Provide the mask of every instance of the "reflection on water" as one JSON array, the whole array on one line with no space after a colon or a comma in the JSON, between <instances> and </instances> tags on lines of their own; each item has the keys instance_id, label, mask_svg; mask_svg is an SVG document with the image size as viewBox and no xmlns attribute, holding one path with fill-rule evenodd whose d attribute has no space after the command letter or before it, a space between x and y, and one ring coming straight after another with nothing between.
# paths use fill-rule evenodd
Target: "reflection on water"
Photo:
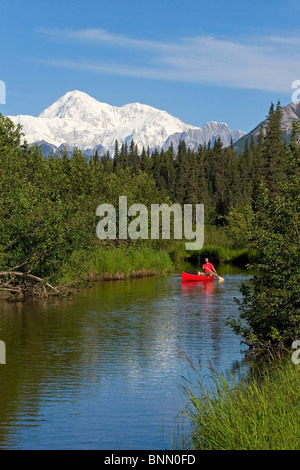
<instances>
[{"instance_id":1,"label":"reflection on water","mask_svg":"<svg viewBox=\"0 0 300 470\"><path fill-rule=\"evenodd\" d=\"M1 304L0 327L0 339L5 341L7 349L7 364L0 367L0 447L23 449L73 449L159 449L168 447L167 439L172 434L177 411L184 406L184 397L180 391L181 377L190 374L184 357L188 356L196 365L200 359L204 367L210 360L216 370L226 371L243 358L240 341L225 323L229 314L237 314L237 307L232 297L239 296L238 285L250 275L240 270L234 270L226 274L226 282L181 284L180 274L144 279L102 283L90 289L85 289L71 300L54 300L12 304Z\"/></svg>"}]
</instances>

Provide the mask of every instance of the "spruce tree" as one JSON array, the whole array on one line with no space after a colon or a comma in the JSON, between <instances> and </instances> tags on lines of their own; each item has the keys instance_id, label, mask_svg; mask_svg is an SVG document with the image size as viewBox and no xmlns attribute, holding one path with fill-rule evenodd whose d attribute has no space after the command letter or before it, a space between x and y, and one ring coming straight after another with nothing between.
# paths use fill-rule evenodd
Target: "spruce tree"
<instances>
[{"instance_id":1,"label":"spruce tree","mask_svg":"<svg viewBox=\"0 0 300 470\"><path fill-rule=\"evenodd\" d=\"M176 172L176 187L175 196L176 202L183 204L186 202L186 194L187 188L189 184L187 170L187 151L186 144L184 140L180 140L178 148L176 160L175 164Z\"/></svg>"},{"instance_id":2,"label":"spruce tree","mask_svg":"<svg viewBox=\"0 0 300 470\"><path fill-rule=\"evenodd\" d=\"M281 127L282 109L281 111L280 102L277 102L276 110L273 103L271 104L267 120L266 131L263 150L263 178L268 185L274 189L275 189L278 184L286 179L286 148L283 142L283 135Z\"/></svg>"}]
</instances>

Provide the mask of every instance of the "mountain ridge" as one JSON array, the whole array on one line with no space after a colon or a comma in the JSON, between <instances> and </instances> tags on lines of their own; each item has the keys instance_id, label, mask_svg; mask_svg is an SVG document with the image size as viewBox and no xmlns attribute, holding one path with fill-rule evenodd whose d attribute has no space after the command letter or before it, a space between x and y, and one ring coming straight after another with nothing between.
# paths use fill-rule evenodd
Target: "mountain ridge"
<instances>
[{"instance_id":1,"label":"mountain ridge","mask_svg":"<svg viewBox=\"0 0 300 470\"><path fill-rule=\"evenodd\" d=\"M172 143L176 149L180 140L185 138L189 147L196 148L201 144L208 143L209 139L213 143L220 136L225 146L240 139L245 134L242 130L232 131L227 124L210 121L202 127L198 127L187 124L165 111L140 103L131 103L118 107L103 103L78 89L65 94L44 110L36 117L28 115L8 116L14 123L22 125L25 138L29 145L42 144L43 153L47 154L58 151L62 146L66 146L70 152L76 147L80 148L87 156L92 155L96 149L102 154L108 151L113 152L116 139L121 143L130 142L133 138L140 151L143 147L151 150L167 148Z\"/></svg>"},{"instance_id":2,"label":"mountain ridge","mask_svg":"<svg viewBox=\"0 0 300 470\"><path fill-rule=\"evenodd\" d=\"M292 131L292 124L295 119L300 124L300 101L293 103L291 103L281 108L282 112L281 127L283 134L283 138L289 142ZM234 149L242 153L244 150L246 139L248 139L249 145L252 135L256 141L259 134L260 126L263 126L264 132L267 124L267 118L261 122L252 130L247 134L246 134L236 141L234 145Z\"/></svg>"}]
</instances>

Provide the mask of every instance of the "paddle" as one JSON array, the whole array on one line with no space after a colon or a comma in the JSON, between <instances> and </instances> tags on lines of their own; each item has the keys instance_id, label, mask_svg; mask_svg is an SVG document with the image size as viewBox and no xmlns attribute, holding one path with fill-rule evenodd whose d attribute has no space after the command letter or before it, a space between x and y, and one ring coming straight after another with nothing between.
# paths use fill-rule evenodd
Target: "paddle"
<instances>
[{"instance_id":1,"label":"paddle","mask_svg":"<svg viewBox=\"0 0 300 470\"><path fill-rule=\"evenodd\" d=\"M207 268L206 269L214 275L216 275L220 281L225 281L225 279L217 274L215 271L215 273L210 270Z\"/></svg>"}]
</instances>

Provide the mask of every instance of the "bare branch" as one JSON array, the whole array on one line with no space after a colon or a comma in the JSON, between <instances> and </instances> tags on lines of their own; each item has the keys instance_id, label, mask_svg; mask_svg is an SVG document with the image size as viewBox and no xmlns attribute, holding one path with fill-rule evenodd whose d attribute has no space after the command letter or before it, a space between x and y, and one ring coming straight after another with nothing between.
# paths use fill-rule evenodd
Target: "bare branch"
<instances>
[{"instance_id":1,"label":"bare branch","mask_svg":"<svg viewBox=\"0 0 300 470\"><path fill-rule=\"evenodd\" d=\"M42 283L43 285L48 287L56 292L60 295L62 295L62 293L56 288L51 285L41 278L38 277L34 275L20 272L12 271L2 271L1 273L0 271L0 276L7 276L7 275L24 277L25 278L29 278L37 281L38 282Z\"/></svg>"}]
</instances>

